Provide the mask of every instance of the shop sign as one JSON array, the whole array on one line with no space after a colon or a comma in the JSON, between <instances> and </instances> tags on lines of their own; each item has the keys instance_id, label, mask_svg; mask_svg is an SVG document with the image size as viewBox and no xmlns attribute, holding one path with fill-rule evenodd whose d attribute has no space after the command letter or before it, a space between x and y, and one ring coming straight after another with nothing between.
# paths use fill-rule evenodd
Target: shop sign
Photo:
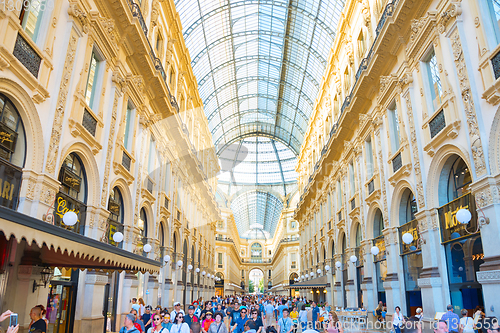
<instances>
[{"instance_id":1,"label":"shop sign","mask_svg":"<svg viewBox=\"0 0 500 333\"><path fill-rule=\"evenodd\" d=\"M379 251L379 253L375 256L374 257L374 262L376 262L386 260L386 251L385 240L383 235L381 235L373 239L373 246L374 246L378 247Z\"/></svg>"},{"instance_id":2,"label":"shop sign","mask_svg":"<svg viewBox=\"0 0 500 333\"><path fill-rule=\"evenodd\" d=\"M110 198L109 201L108 205L108 209L111 213L115 215L119 215L120 213L120 204L114 200Z\"/></svg>"},{"instance_id":3,"label":"shop sign","mask_svg":"<svg viewBox=\"0 0 500 333\"><path fill-rule=\"evenodd\" d=\"M420 237L418 230L418 220L415 219L399 227L399 239L401 246L401 255L408 254L414 252L418 250L418 241ZM408 244L404 243L402 239L402 235L406 233L410 233L413 237L413 239L412 243Z\"/></svg>"},{"instance_id":4,"label":"shop sign","mask_svg":"<svg viewBox=\"0 0 500 333\"><path fill-rule=\"evenodd\" d=\"M22 176L22 170L16 167L4 160L0 158L0 205L12 209L17 209L17 205L19 200L19 196Z\"/></svg>"},{"instance_id":5,"label":"shop sign","mask_svg":"<svg viewBox=\"0 0 500 333\"><path fill-rule=\"evenodd\" d=\"M11 153L15 151L16 142L17 142L18 133L9 128L7 125L2 122L0 122L0 146L5 149Z\"/></svg>"},{"instance_id":6,"label":"shop sign","mask_svg":"<svg viewBox=\"0 0 500 333\"><path fill-rule=\"evenodd\" d=\"M108 233L107 231L108 244L110 244L116 246L117 244L113 239L113 235L117 232L122 232L123 234L124 228L123 224L120 223L111 219L108 219Z\"/></svg>"},{"instance_id":7,"label":"shop sign","mask_svg":"<svg viewBox=\"0 0 500 333\"><path fill-rule=\"evenodd\" d=\"M54 224L77 233L83 233L83 228L85 223L86 209L86 205L73 198L62 192L59 192L56 196L54 204ZM69 211L72 211L76 213L78 217L77 223L73 226L68 226L64 224L63 219L64 214Z\"/></svg>"},{"instance_id":8,"label":"shop sign","mask_svg":"<svg viewBox=\"0 0 500 333\"><path fill-rule=\"evenodd\" d=\"M477 214L475 204L474 197L469 193L452 201L438 209L438 213L440 222L442 241L443 243L456 240L456 239L472 235L478 232L477 223ZM465 209L469 210L472 216L470 222L467 224L461 224L456 217L456 213L461 209Z\"/></svg>"},{"instance_id":9,"label":"shop sign","mask_svg":"<svg viewBox=\"0 0 500 333\"><path fill-rule=\"evenodd\" d=\"M67 167L63 167L62 169L60 181L65 185L78 192L80 191L80 187L82 180L82 179Z\"/></svg>"}]
</instances>

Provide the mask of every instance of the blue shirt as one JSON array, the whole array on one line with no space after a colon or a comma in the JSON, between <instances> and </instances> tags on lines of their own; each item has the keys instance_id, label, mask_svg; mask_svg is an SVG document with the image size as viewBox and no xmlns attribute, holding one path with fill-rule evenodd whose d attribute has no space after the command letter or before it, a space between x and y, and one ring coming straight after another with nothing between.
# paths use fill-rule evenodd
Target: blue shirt
<instances>
[{"instance_id":1,"label":"blue shirt","mask_svg":"<svg viewBox=\"0 0 500 333\"><path fill-rule=\"evenodd\" d=\"M451 311L447 311L446 313L442 315L441 320L446 321L450 332L458 332L458 326L460 319L458 315Z\"/></svg>"},{"instance_id":2,"label":"blue shirt","mask_svg":"<svg viewBox=\"0 0 500 333\"><path fill-rule=\"evenodd\" d=\"M278 324L280 328L280 331L277 333L285 333L289 331L292 327L292 320L288 317L286 318L282 318L278 320Z\"/></svg>"},{"instance_id":3,"label":"blue shirt","mask_svg":"<svg viewBox=\"0 0 500 333\"><path fill-rule=\"evenodd\" d=\"M283 316L283 309L288 308L284 305L280 305L278 308L278 319L281 319Z\"/></svg>"},{"instance_id":4,"label":"blue shirt","mask_svg":"<svg viewBox=\"0 0 500 333\"><path fill-rule=\"evenodd\" d=\"M312 309L312 316L313 322L316 322L318 320L318 316L320 311L319 306L318 308L317 306Z\"/></svg>"},{"instance_id":5,"label":"blue shirt","mask_svg":"<svg viewBox=\"0 0 500 333\"><path fill-rule=\"evenodd\" d=\"M267 315L271 315L273 313L274 309L273 305L269 303L265 306L265 314Z\"/></svg>"},{"instance_id":6,"label":"blue shirt","mask_svg":"<svg viewBox=\"0 0 500 333\"><path fill-rule=\"evenodd\" d=\"M238 333L242 333L244 329L244 325L249 319L249 318L245 316L244 318L240 317L236 320L237 328L236 326L235 332Z\"/></svg>"}]
</instances>

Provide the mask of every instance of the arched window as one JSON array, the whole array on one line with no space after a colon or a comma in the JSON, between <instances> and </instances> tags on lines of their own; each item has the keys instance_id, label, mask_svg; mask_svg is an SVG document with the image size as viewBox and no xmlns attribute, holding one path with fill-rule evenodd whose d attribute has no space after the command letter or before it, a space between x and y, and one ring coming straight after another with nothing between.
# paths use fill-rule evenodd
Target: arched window
<instances>
[{"instance_id":1,"label":"arched window","mask_svg":"<svg viewBox=\"0 0 500 333\"><path fill-rule=\"evenodd\" d=\"M26 144L24 128L20 115L12 102L4 95L0 93L0 187L0 205L12 209L17 209L22 178L22 168L24 167L26 154Z\"/></svg>"},{"instance_id":2,"label":"arched window","mask_svg":"<svg viewBox=\"0 0 500 333\"><path fill-rule=\"evenodd\" d=\"M383 235L384 224L383 219L382 213L379 208L375 213L374 224L374 238L376 238L382 235Z\"/></svg>"},{"instance_id":3,"label":"arched window","mask_svg":"<svg viewBox=\"0 0 500 333\"><path fill-rule=\"evenodd\" d=\"M141 208L140 213L139 221L138 226L141 231L142 237L144 238L148 237L148 224L147 217L146 213L145 208Z\"/></svg>"},{"instance_id":4,"label":"arched window","mask_svg":"<svg viewBox=\"0 0 500 333\"><path fill-rule=\"evenodd\" d=\"M362 237L362 233L361 226L358 222L356 229L355 247L357 248L361 246Z\"/></svg>"},{"instance_id":5,"label":"arched window","mask_svg":"<svg viewBox=\"0 0 500 333\"><path fill-rule=\"evenodd\" d=\"M76 232L82 234L84 233L86 209L87 189L87 184L85 170L82 161L76 153L71 153L64 160L61 167L58 178L61 183L60 191L56 197L54 212L54 224ZM73 211L78 215L78 220L76 224L72 226L68 226L63 223L62 218L67 211Z\"/></svg>"},{"instance_id":6,"label":"arched window","mask_svg":"<svg viewBox=\"0 0 500 333\"><path fill-rule=\"evenodd\" d=\"M262 245L259 243L253 243L251 246L251 260L254 261L262 260Z\"/></svg>"},{"instance_id":7,"label":"arched window","mask_svg":"<svg viewBox=\"0 0 500 333\"><path fill-rule=\"evenodd\" d=\"M467 166L462 158L458 157L453 163L449 173L448 180L448 202L452 201L463 195L468 192L466 186L472 182L471 174Z\"/></svg>"},{"instance_id":8,"label":"arched window","mask_svg":"<svg viewBox=\"0 0 500 333\"><path fill-rule=\"evenodd\" d=\"M418 210L417 204L414 196L412 192L410 190L406 201L406 222L409 222L415 219L415 214Z\"/></svg>"},{"instance_id":9,"label":"arched window","mask_svg":"<svg viewBox=\"0 0 500 333\"><path fill-rule=\"evenodd\" d=\"M108 202L108 210L110 214L108 218L108 242L113 245L118 245L121 249L123 242L116 244L113 239L113 235L117 232L123 233L124 227L123 225L124 221L124 210L123 199L120 190L116 187L114 187L110 194Z\"/></svg>"},{"instance_id":10,"label":"arched window","mask_svg":"<svg viewBox=\"0 0 500 333\"><path fill-rule=\"evenodd\" d=\"M159 226L158 237L160 242L160 246L163 247L165 246L165 236L164 225L162 221Z\"/></svg>"}]
</instances>

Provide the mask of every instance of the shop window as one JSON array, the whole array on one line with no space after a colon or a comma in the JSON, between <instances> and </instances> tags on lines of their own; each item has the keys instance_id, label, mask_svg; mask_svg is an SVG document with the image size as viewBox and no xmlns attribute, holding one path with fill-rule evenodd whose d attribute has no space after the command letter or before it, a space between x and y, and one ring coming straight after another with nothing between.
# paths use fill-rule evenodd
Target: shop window
<instances>
[{"instance_id":1,"label":"shop window","mask_svg":"<svg viewBox=\"0 0 500 333\"><path fill-rule=\"evenodd\" d=\"M436 55L433 47L427 56L424 61L426 70L426 74L428 81L429 86L429 90L430 104L432 104L432 110L436 111L441 104L442 88L441 80L439 74L439 70Z\"/></svg>"},{"instance_id":2,"label":"shop window","mask_svg":"<svg viewBox=\"0 0 500 333\"><path fill-rule=\"evenodd\" d=\"M86 211L87 185L85 170L82 161L76 153L70 153L64 160L60 170L58 179L61 183L60 191L56 196L54 204L54 224L75 232L82 234L84 233ZM64 214L69 211L73 211L78 215L78 220L76 224L72 226L68 226L64 224L62 219Z\"/></svg>"},{"instance_id":3,"label":"shop window","mask_svg":"<svg viewBox=\"0 0 500 333\"><path fill-rule=\"evenodd\" d=\"M494 30L497 37L498 38L495 39L500 40L500 0L487 0L489 12Z\"/></svg>"},{"instance_id":4,"label":"shop window","mask_svg":"<svg viewBox=\"0 0 500 333\"><path fill-rule=\"evenodd\" d=\"M0 119L0 205L12 209L16 209L19 201L19 193L21 185L22 173L22 169L24 166L26 154L26 144L24 127L20 116L14 104L4 95L0 93L0 111L1 109Z\"/></svg>"},{"instance_id":5,"label":"shop window","mask_svg":"<svg viewBox=\"0 0 500 333\"><path fill-rule=\"evenodd\" d=\"M126 113L125 125L124 136L124 140L123 144L125 149L130 152L132 148L133 131L135 110L132 104L128 102Z\"/></svg>"},{"instance_id":6,"label":"shop window","mask_svg":"<svg viewBox=\"0 0 500 333\"><path fill-rule=\"evenodd\" d=\"M397 152L399 150L400 146L400 133L398 115L397 107L395 102L393 102L389 108L388 111L388 115L389 127L390 137L392 152L393 154Z\"/></svg>"},{"instance_id":7,"label":"shop window","mask_svg":"<svg viewBox=\"0 0 500 333\"><path fill-rule=\"evenodd\" d=\"M292 220L291 223L291 229L295 229L297 225L297 222L294 220Z\"/></svg>"},{"instance_id":8,"label":"shop window","mask_svg":"<svg viewBox=\"0 0 500 333\"><path fill-rule=\"evenodd\" d=\"M463 159L457 158L453 164L450 170L448 178L448 189L447 193L449 202L455 199L460 197L469 191L468 186L472 181L471 175L469 170Z\"/></svg>"},{"instance_id":9,"label":"shop window","mask_svg":"<svg viewBox=\"0 0 500 333\"><path fill-rule=\"evenodd\" d=\"M40 28L44 15L53 5L52 1L42 0L24 0L21 2L22 6L19 17L20 19L20 23L23 29L31 38L36 44L40 33Z\"/></svg>"},{"instance_id":10,"label":"shop window","mask_svg":"<svg viewBox=\"0 0 500 333\"><path fill-rule=\"evenodd\" d=\"M218 268L222 268L223 266L223 255L222 253L218 253Z\"/></svg>"},{"instance_id":11,"label":"shop window","mask_svg":"<svg viewBox=\"0 0 500 333\"><path fill-rule=\"evenodd\" d=\"M102 59L94 48L90 59L89 70L85 90L85 100L87 104L91 109L96 110L98 103L98 91L99 79L101 75L101 70L104 68Z\"/></svg>"},{"instance_id":12,"label":"shop window","mask_svg":"<svg viewBox=\"0 0 500 333\"><path fill-rule=\"evenodd\" d=\"M116 246L117 244L121 249L123 242L115 243L113 239L113 235L117 232L124 233L124 210L123 199L120 191L116 186L111 192L109 197L108 204L108 210L110 214L108 218L108 226L107 235L108 243Z\"/></svg>"}]
</instances>

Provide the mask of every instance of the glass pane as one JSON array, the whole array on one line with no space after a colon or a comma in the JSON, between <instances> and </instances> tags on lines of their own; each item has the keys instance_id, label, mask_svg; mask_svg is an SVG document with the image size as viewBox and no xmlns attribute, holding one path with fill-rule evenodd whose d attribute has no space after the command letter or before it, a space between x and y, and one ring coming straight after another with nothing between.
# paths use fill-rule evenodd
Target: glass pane
<instances>
[{"instance_id":1,"label":"glass pane","mask_svg":"<svg viewBox=\"0 0 500 333\"><path fill-rule=\"evenodd\" d=\"M91 106L92 108L93 97L94 99L95 82L98 66L98 61L94 52L93 51L91 58L87 83L86 88L85 97L87 105Z\"/></svg>"},{"instance_id":2,"label":"glass pane","mask_svg":"<svg viewBox=\"0 0 500 333\"><path fill-rule=\"evenodd\" d=\"M23 1L23 4L28 3L28 6L26 6L23 18L22 26L26 32L32 39L32 40L36 42L37 37L44 9L46 8L45 0L31 0L27 1Z\"/></svg>"}]
</instances>

